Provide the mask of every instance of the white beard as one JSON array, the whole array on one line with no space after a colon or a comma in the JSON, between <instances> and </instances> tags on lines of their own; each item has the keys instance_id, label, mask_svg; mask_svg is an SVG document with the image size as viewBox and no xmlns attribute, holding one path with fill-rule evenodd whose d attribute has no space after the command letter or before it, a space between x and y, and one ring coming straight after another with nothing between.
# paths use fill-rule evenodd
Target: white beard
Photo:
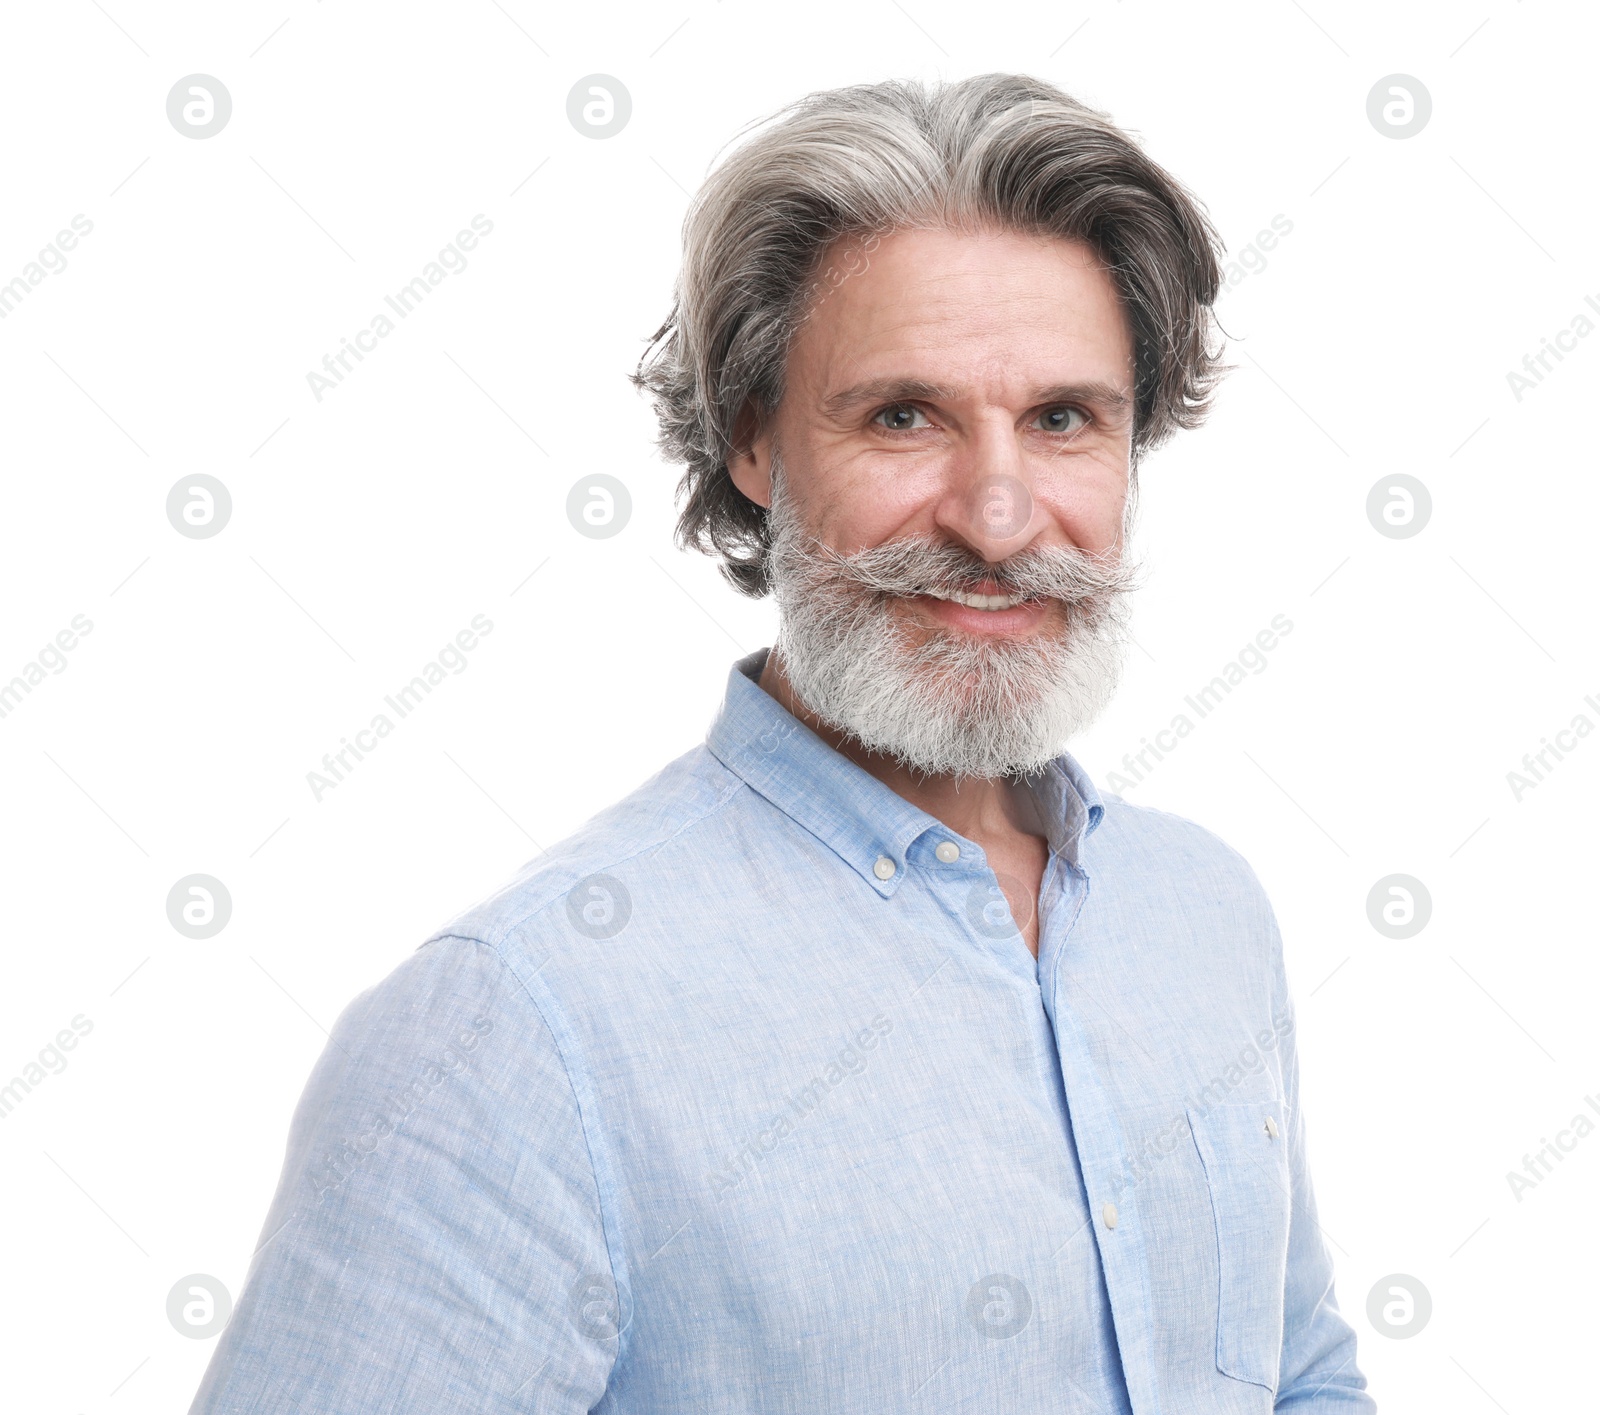
<instances>
[{"instance_id":1,"label":"white beard","mask_svg":"<svg viewBox=\"0 0 1600 1415\"><path fill-rule=\"evenodd\" d=\"M1125 655L1132 567L1069 548L1027 549L992 567L967 550L926 538L895 542L846 556L830 551L806 531L782 490L776 465L769 519L771 584L781 617L776 652L799 702L826 725L918 772L965 778L1019 777L1039 772L1103 711L1115 693ZM991 573L1010 589L1053 595L1066 607L1066 631L1036 634L1026 639L990 638L916 623L896 595L973 583Z\"/></svg>"}]
</instances>

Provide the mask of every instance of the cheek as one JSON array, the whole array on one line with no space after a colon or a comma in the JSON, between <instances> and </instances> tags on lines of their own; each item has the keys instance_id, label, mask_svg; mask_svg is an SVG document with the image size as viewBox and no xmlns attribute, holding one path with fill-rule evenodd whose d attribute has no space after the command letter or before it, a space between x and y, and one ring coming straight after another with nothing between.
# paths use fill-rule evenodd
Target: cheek
<instances>
[{"instance_id":1,"label":"cheek","mask_svg":"<svg viewBox=\"0 0 1600 1415\"><path fill-rule=\"evenodd\" d=\"M915 465L910 459L865 455L846 457L832 464L824 461L806 487L804 501L808 522L827 544L842 550L855 550L930 529L942 482L935 468Z\"/></svg>"},{"instance_id":2,"label":"cheek","mask_svg":"<svg viewBox=\"0 0 1600 1415\"><path fill-rule=\"evenodd\" d=\"M884 543L900 533L908 518L885 497L876 496L858 485L850 488L843 494L828 495L822 498L811 520L812 527L826 544L845 553Z\"/></svg>"},{"instance_id":3,"label":"cheek","mask_svg":"<svg viewBox=\"0 0 1600 1415\"><path fill-rule=\"evenodd\" d=\"M1115 465L1096 463L1091 466L1079 467L1074 475L1054 479L1039 491L1046 513L1062 528L1073 543L1090 550L1109 549L1121 536L1127 504L1128 481L1126 472Z\"/></svg>"}]
</instances>

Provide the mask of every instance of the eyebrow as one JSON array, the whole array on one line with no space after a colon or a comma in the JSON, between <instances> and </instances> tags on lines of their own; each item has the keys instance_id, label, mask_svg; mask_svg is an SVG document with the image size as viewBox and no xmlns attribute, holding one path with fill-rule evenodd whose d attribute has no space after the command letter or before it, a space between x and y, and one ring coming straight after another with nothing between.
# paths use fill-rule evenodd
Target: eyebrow
<instances>
[{"instance_id":1,"label":"eyebrow","mask_svg":"<svg viewBox=\"0 0 1600 1415\"><path fill-rule=\"evenodd\" d=\"M822 400L821 410L825 416L837 418L864 405L920 402L949 403L959 400L961 393L957 388L913 378L887 377L866 380L829 395ZM1131 397L1120 388L1104 382L1092 381L1054 385L1034 389L1029 399L1029 406L1058 403L1090 403L1116 412L1131 406Z\"/></svg>"}]
</instances>

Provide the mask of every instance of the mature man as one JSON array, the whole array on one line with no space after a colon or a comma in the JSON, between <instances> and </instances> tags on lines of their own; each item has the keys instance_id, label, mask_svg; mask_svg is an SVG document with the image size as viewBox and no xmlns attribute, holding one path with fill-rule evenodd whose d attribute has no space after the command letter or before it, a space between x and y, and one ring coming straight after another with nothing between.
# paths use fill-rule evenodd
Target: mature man
<instances>
[{"instance_id":1,"label":"mature man","mask_svg":"<svg viewBox=\"0 0 1600 1415\"><path fill-rule=\"evenodd\" d=\"M1219 280L1216 236L1190 197L1105 118L1034 79L988 76L948 85L883 84L812 95L744 145L715 172L690 213L676 307L637 377L657 402L666 450L687 463L680 537L714 551L740 590L777 597L778 643L736 663L708 738L434 937L346 1010L298 1109L279 1190L247 1283L193 1409L202 1412L830 1412L1220 1412L1373 1410L1334 1291L1306 1168L1289 996L1272 911L1245 861L1192 823L1101 795L1062 745L1106 703L1116 678L1131 575L1123 552L1137 457L1203 413L1219 370L1209 311Z\"/></svg>"}]
</instances>

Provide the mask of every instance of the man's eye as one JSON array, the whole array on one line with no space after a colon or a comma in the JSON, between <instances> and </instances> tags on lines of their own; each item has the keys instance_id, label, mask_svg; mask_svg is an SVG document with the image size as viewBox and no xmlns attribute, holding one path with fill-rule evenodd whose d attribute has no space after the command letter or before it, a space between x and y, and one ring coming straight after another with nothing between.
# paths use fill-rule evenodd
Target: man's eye
<instances>
[{"instance_id":1,"label":"man's eye","mask_svg":"<svg viewBox=\"0 0 1600 1415\"><path fill-rule=\"evenodd\" d=\"M925 417L919 409L910 405L893 405L882 410L874 416L874 420L887 429L896 431L911 430L928 425Z\"/></svg>"},{"instance_id":2,"label":"man's eye","mask_svg":"<svg viewBox=\"0 0 1600 1415\"><path fill-rule=\"evenodd\" d=\"M1043 410L1035 424L1045 431L1055 433L1074 433L1088 420L1080 409L1067 405L1059 405Z\"/></svg>"}]
</instances>

